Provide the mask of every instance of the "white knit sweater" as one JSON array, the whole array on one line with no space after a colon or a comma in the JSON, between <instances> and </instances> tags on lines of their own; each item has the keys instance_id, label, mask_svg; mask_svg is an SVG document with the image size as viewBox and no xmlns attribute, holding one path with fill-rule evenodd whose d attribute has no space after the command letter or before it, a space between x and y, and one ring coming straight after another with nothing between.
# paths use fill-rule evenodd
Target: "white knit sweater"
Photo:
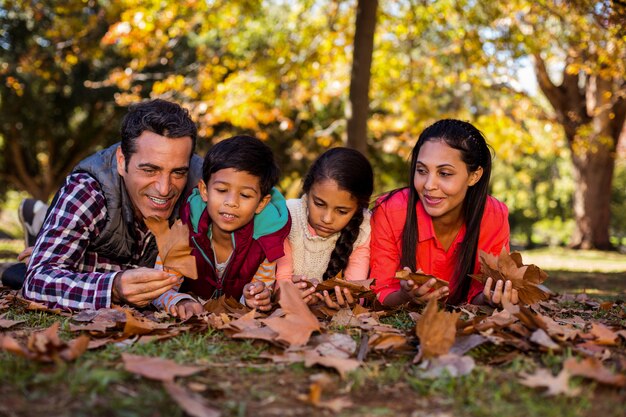
<instances>
[{"instance_id":1,"label":"white knit sweater","mask_svg":"<svg viewBox=\"0 0 626 417\"><path fill-rule=\"evenodd\" d=\"M286 202L292 219L292 225L290 233L288 237L292 251L293 271L294 275L303 275L309 278L314 278L321 281L323 275L326 270L336 243L340 235L339 232L327 237L315 236L310 233L308 223L308 209L306 203L306 194L299 199L291 199ZM360 226L359 234L353 246L355 248L365 243L370 235L370 212L364 209L364 219Z\"/></svg>"}]
</instances>

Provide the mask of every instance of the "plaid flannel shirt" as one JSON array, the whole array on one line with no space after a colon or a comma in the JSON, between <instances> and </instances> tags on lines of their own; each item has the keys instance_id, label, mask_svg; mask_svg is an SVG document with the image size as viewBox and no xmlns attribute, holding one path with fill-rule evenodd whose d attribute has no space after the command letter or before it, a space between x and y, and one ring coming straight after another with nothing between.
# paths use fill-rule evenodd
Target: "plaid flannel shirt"
<instances>
[{"instance_id":1,"label":"plaid flannel shirt","mask_svg":"<svg viewBox=\"0 0 626 417\"><path fill-rule=\"evenodd\" d=\"M43 303L51 308L74 309L97 309L110 307L113 281L117 272L137 267L138 260L153 236L150 232L135 223L141 250L126 264L101 256L89 248L89 244L97 237L106 224L107 212L104 196L97 181L86 173L76 173L69 176L59 193L58 198L47 217L38 238L29 263L23 293L25 298Z\"/></svg>"}]
</instances>

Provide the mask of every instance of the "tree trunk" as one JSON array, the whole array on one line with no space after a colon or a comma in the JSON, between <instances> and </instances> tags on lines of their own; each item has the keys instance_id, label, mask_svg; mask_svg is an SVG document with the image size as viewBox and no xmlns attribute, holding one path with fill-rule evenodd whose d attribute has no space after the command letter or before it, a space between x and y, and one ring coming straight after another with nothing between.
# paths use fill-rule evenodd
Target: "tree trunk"
<instances>
[{"instance_id":1,"label":"tree trunk","mask_svg":"<svg viewBox=\"0 0 626 417\"><path fill-rule=\"evenodd\" d=\"M575 191L574 196L574 207L575 229L570 246L574 248L608 250L613 249L610 239L610 207L613 177L617 145L619 141L626 114L625 98L616 98L614 88L623 88L624 81L603 78L598 75L585 76L584 88L580 86L579 74L568 72L567 64L563 71L563 83L559 86L555 86L550 79L544 61L537 55L534 60L539 85L553 107L560 123L563 127L571 151L574 170Z\"/></svg>"},{"instance_id":2,"label":"tree trunk","mask_svg":"<svg viewBox=\"0 0 626 417\"><path fill-rule=\"evenodd\" d=\"M353 57L349 98L350 102L350 108L347 112L348 122L348 136L347 145L367 155L367 122L369 114L369 87L371 75L371 67L378 0L358 0L357 10Z\"/></svg>"}]
</instances>

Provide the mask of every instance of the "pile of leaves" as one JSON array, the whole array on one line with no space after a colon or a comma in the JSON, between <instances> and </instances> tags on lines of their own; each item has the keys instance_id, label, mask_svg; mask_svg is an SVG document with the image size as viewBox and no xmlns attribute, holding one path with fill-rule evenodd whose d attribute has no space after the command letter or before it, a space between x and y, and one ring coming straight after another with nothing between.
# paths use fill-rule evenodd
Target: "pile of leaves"
<instances>
[{"instance_id":1,"label":"pile of leaves","mask_svg":"<svg viewBox=\"0 0 626 417\"><path fill-rule=\"evenodd\" d=\"M549 352L571 352L575 355L566 360L557 374L540 366L532 373L520 373L517 377L521 384L546 390L547 395L576 395L580 388L570 386L570 378L578 377L611 387L626 388L626 307L620 302L598 302L585 295L555 295L541 287L547 276L536 266L523 265L520 256L503 252L499 257L483 256L483 275L475 278L483 280L488 276L510 279L524 297L539 297L531 304L505 305L501 308L466 305L455 308L440 306L435 300L422 307L413 304L402 307L415 323L411 329L400 329L384 322L384 317L396 315L398 311L364 307L372 297L368 282L352 283L336 278L325 284L330 290L336 285L350 289L356 299L363 300L351 307L337 310L321 307L311 309L301 300L298 289L290 282L280 282L279 307L267 314L252 310L232 299L222 298L205 302L205 313L182 322L162 312L140 311L124 306L72 314L50 310L44 306L20 298L15 292L0 287L0 348L35 361L48 362L72 361L88 349L97 349L109 343L143 343L170 338L185 332L205 332L209 329L217 329L233 339L253 339L269 345L260 358L278 363L302 363L307 367L317 366L332 369L342 377L366 363L371 355L379 359L391 354L407 354L413 357L412 366L421 378L455 377L471 373L477 362L468 352L480 345L498 345L497 353L483 360L486 365L496 366L507 363L521 355L532 357ZM163 383L166 390L190 415L198 415L189 410L201 409L207 415L218 415L217 411L175 379L204 371L202 366L177 364L160 358L141 357L123 354L125 370ZM1 312L16 304L27 310L39 310L71 317L69 332L77 335L67 342L58 338L59 322L36 333L26 334L20 330L20 322L5 319ZM349 397L341 396L320 402L324 381L312 383L310 393L303 401L336 411L352 406Z\"/></svg>"}]
</instances>

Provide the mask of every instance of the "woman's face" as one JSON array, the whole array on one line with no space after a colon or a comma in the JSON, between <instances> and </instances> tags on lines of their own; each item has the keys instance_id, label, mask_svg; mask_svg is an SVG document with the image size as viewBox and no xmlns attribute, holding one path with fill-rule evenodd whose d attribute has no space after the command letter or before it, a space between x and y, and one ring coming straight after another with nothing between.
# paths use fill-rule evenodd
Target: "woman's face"
<instances>
[{"instance_id":1,"label":"woman's face","mask_svg":"<svg viewBox=\"0 0 626 417\"><path fill-rule=\"evenodd\" d=\"M415 170L413 184L426 211L436 221L455 222L459 220L462 214L463 203L468 189L479 181L483 172L481 166L475 172L468 172L467 166L462 160L462 155L460 151L451 147L443 140L438 139L425 142L420 149Z\"/></svg>"}]
</instances>

